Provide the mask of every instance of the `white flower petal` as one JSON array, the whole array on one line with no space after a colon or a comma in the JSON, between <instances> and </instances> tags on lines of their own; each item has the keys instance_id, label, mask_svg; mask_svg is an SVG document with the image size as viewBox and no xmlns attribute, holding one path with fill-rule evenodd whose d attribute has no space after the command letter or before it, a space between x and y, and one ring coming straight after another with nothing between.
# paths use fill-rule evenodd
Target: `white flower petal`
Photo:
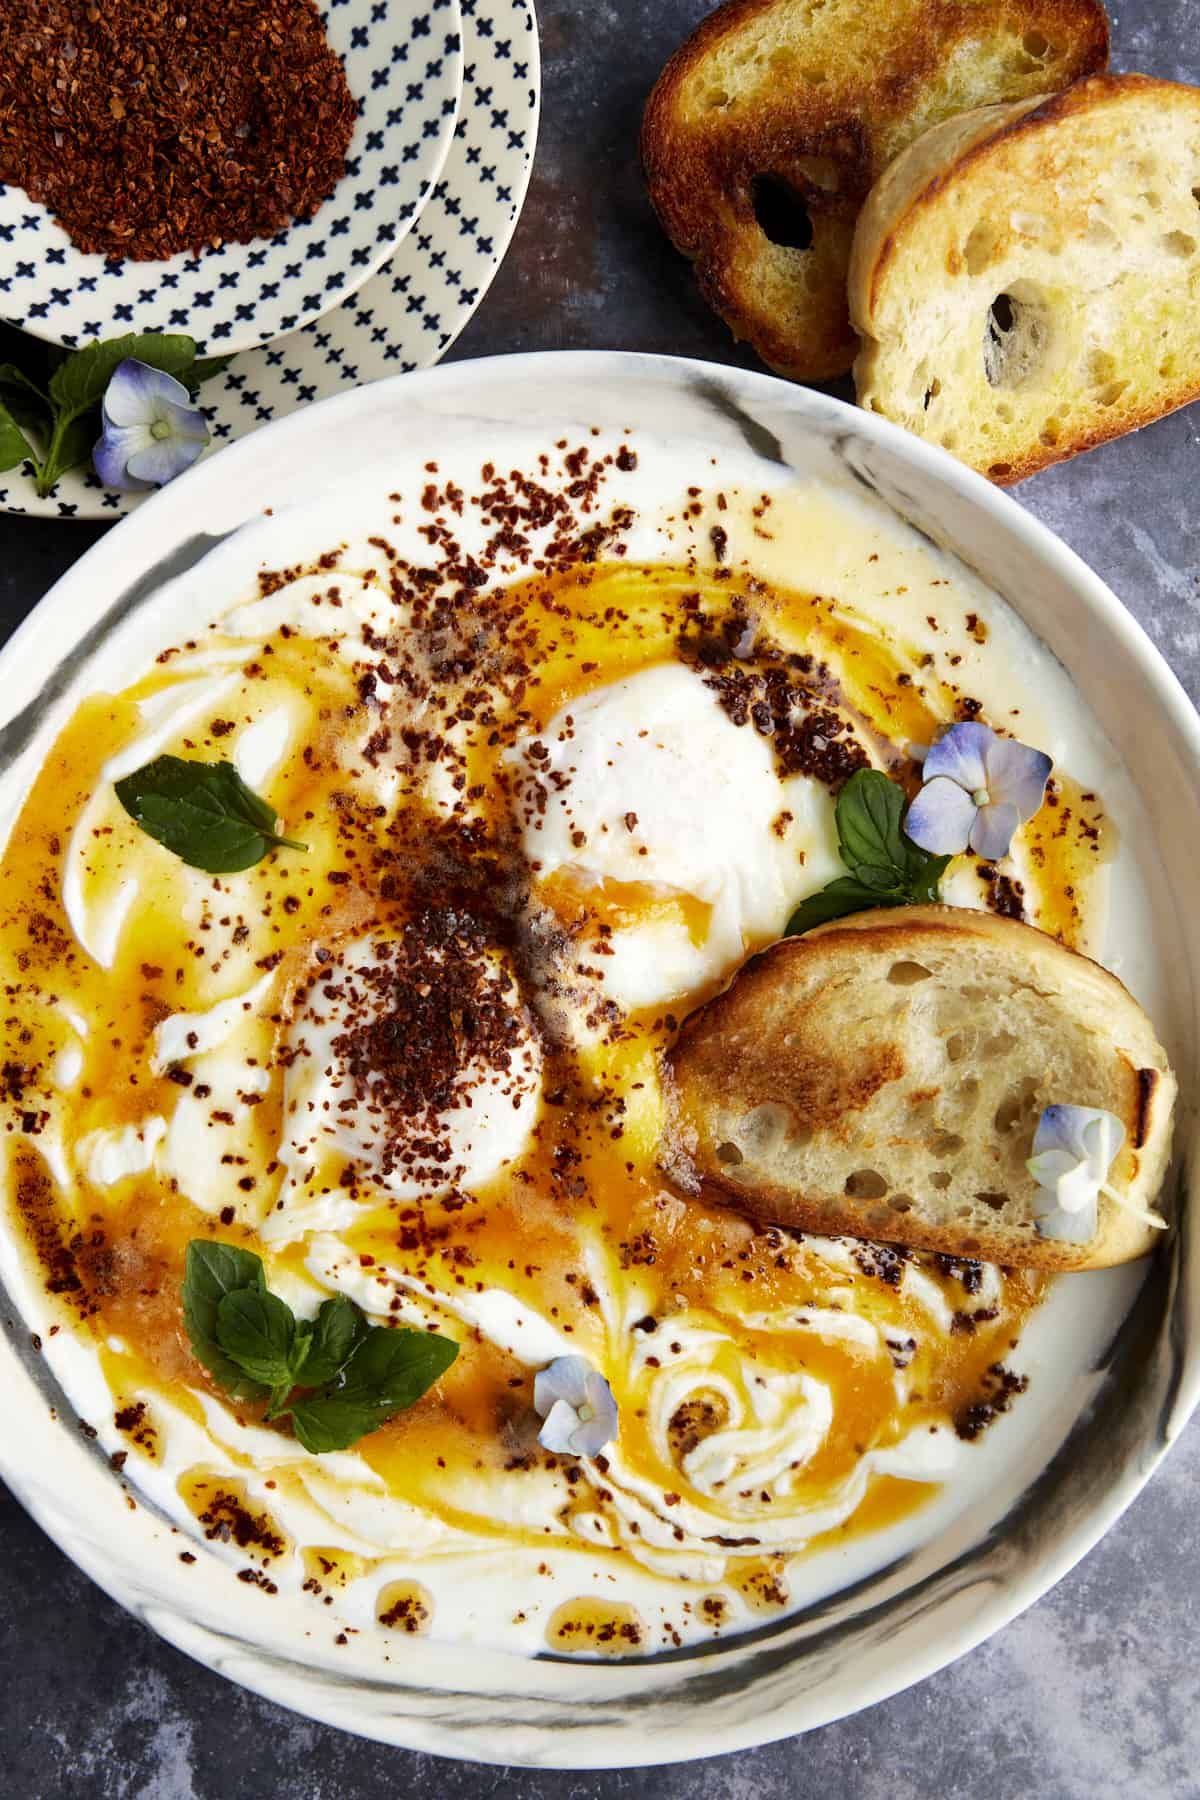
<instances>
[{"instance_id":1,"label":"white flower petal","mask_svg":"<svg viewBox=\"0 0 1200 1800\"><path fill-rule=\"evenodd\" d=\"M543 1418L547 1417L556 1403L562 1401L575 1409L586 1405L588 1400L587 1381L595 1372L587 1359L580 1355L568 1355L557 1358L537 1374L534 1385L534 1407Z\"/></svg>"},{"instance_id":2,"label":"white flower petal","mask_svg":"<svg viewBox=\"0 0 1200 1800\"><path fill-rule=\"evenodd\" d=\"M924 778L927 783L938 777L947 777L970 794L986 786L985 756L996 741L996 734L988 727L972 720L954 725L932 745L924 761Z\"/></svg>"},{"instance_id":3,"label":"white flower petal","mask_svg":"<svg viewBox=\"0 0 1200 1800\"><path fill-rule=\"evenodd\" d=\"M1095 1236L1098 1226L1098 1202L1094 1197L1087 1207L1081 1211L1071 1212L1056 1208L1036 1218L1035 1223L1038 1235L1043 1238L1057 1241L1085 1243Z\"/></svg>"},{"instance_id":4,"label":"white flower petal","mask_svg":"<svg viewBox=\"0 0 1200 1800\"><path fill-rule=\"evenodd\" d=\"M1021 822L1016 807L1008 803L998 804L992 803L979 808L971 829L969 841L971 850L988 861L996 861L1007 855L1014 834Z\"/></svg>"},{"instance_id":5,"label":"white flower petal","mask_svg":"<svg viewBox=\"0 0 1200 1800\"><path fill-rule=\"evenodd\" d=\"M202 439L172 435L162 439L153 438L126 459L126 472L133 478L162 486L176 478L194 463L202 454L208 434Z\"/></svg>"},{"instance_id":6,"label":"white flower petal","mask_svg":"<svg viewBox=\"0 0 1200 1800\"><path fill-rule=\"evenodd\" d=\"M1017 813L1019 822L1023 823L1032 818L1042 807L1047 782L1053 766L1051 758L1041 751L1011 739L996 738L985 754L986 779L984 783L992 803L1011 805Z\"/></svg>"},{"instance_id":7,"label":"white flower petal","mask_svg":"<svg viewBox=\"0 0 1200 1800\"><path fill-rule=\"evenodd\" d=\"M137 359L127 358L118 365L111 378L103 398L102 409L105 424L120 427L151 421L155 416L156 403L161 402L191 411L191 398L185 386L175 378Z\"/></svg>"},{"instance_id":8,"label":"white flower petal","mask_svg":"<svg viewBox=\"0 0 1200 1800\"><path fill-rule=\"evenodd\" d=\"M927 781L911 804L903 822L903 830L914 843L933 854L958 854L966 849L976 820L977 808L969 793L947 776L937 776Z\"/></svg>"},{"instance_id":9,"label":"white flower petal","mask_svg":"<svg viewBox=\"0 0 1200 1800\"><path fill-rule=\"evenodd\" d=\"M559 1454L575 1454L574 1438L580 1427L580 1421L574 1409L565 1400L556 1400L552 1406L539 1434L538 1441L546 1449Z\"/></svg>"},{"instance_id":10,"label":"white flower petal","mask_svg":"<svg viewBox=\"0 0 1200 1800\"><path fill-rule=\"evenodd\" d=\"M126 427L107 427L93 449L92 458L97 474L107 487L121 491L142 491L154 484L129 476L128 463L130 457L153 443L149 425L137 424Z\"/></svg>"}]
</instances>

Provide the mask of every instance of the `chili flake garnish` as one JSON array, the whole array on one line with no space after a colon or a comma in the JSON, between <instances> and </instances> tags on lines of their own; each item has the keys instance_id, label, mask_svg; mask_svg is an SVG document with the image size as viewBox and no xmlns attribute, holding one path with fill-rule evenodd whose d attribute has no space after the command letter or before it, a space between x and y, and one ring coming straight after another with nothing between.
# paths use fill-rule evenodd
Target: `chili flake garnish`
<instances>
[{"instance_id":1,"label":"chili flake garnish","mask_svg":"<svg viewBox=\"0 0 1200 1800\"><path fill-rule=\"evenodd\" d=\"M330 42L315 0L127 0L105 6L97 0L23 0L21 5L0 7L0 182L16 185L49 208L80 250L146 261L276 234L294 218L310 218L341 180L358 107Z\"/></svg>"}]
</instances>

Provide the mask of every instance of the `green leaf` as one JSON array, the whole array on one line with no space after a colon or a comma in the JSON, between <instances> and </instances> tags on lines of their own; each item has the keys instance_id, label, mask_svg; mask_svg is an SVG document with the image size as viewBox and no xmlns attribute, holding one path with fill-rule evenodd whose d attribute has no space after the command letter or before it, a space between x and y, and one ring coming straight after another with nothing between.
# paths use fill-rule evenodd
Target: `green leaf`
<instances>
[{"instance_id":1,"label":"green leaf","mask_svg":"<svg viewBox=\"0 0 1200 1800\"><path fill-rule=\"evenodd\" d=\"M842 877L833 881L801 902L788 921L784 935L789 937L801 935L818 925L867 909L900 904L904 898L882 893L859 882L852 877Z\"/></svg>"},{"instance_id":2,"label":"green leaf","mask_svg":"<svg viewBox=\"0 0 1200 1800\"><path fill-rule=\"evenodd\" d=\"M188 388L194 399L201 385L214 378L225 370L233 360L232 355L196 359L189 368L179 373L178 377Z\"/></svg>"},{"instance_id":3,"label":"green leaf","mask_svg":"<svg viewBox=\"0 0 1200 1800\"><path fill-rule=\"evenodd\" d=\"M414 1404L453 1362L459 1351L456 1343L439 1335L405 1329L369 1327L335 1385L293 1402L289 1409L296 1435L304 1447L315 1454L346 1449L400 1411Z\"/></svg>"},{"instance_id":4,"label":"green leaf","mask_svg":"<svg viewBox=\"0 0 1200 1800\"><path fill-rule=\"evenodd\" d=\"M56 368L50 380L49 395L60 421L66 422L99 405L115 370L122 361L133 358L181 379L195 363L195 342L184 334L131 333L74 351Z\"/></svg>"},{"instance_id":5,"label":"green leaf","mask_svg":"<svg viewBox=\"0 0 1200 1800\"><path fill-rule=\"evenodd\" d=\"M239 871L255 864L275 846L304 850L307 846L275 832L276 817L272 808L246 785L231 762L209 763L166 755L157 758L114 784L117 796L127 812L144 831L191 866L213 874Z\"/></svg>"},{"instance_id":6,"label":"green leaf","mask_svg":"<svg viewBox=\"0 0 1200 1800\"><path fill-rule=\"evenodd\" d=\"M48 438L51 428L51 409L49 400L37 383L20 367L12 363L0 363L0 395L7 412L27 436L32 433L34 442Z\"/></svg>"},{"instance_id":7,"label":"green leaf","mask_svg":"<svg viewBox=\"0 0 1200 1800\"><path fill-rule=\"evenodd\" d=\"M312 1325L311 1336L304 1359L297 1368L297 1379L307 1387L317 1387L331 1382L343 1368L370 1328L362 1311L346 1297L338 1295L323 1302Z\"/></svg>"},{"instance_id":8,"label":"green leaf","mask_svg":"<svg viewBox=\"0 0 1200 1800\"><path fill-rule=\"evenodd\" d=\"M906 803L903 791L880 770L860 769L851 776L842 789L837 802L836 815L840 853L848 868L857 874L860 865L893 870L899 877L906 868L905 841L900 826Z\"/></svg>"},{"instance_id":9,"label":"green leaf","mask_svg":"<svg viewBox=\"0 0 1200 1800\"><path fill-rule=\"evenodd\" d=\"M192 1347L199 1360L234 1398L260 1399L266 1391L262 1383L250 1378L224 1351L219 1340L218 1321L219 1307L228 1294L245 1289L265 1292L265 1277L261 1259L251 1252L224 1242L201 1239L188 1243L182 1293L184 1318Z\"/></svg>"},{"instance_id":10,"label":"green leaf","mask_svg":"<svg viewBox=\"0 0 1200 1800\"><path fill-rule=\"evenodd\" d=\"M940 880L952 857L930 855L905 836L902 825L906 804L903 790L879 770L856 770L843 787L836 806L839 853L850 872L804 900L789 919L784 936L802 935L816 926L867 909L940 901Z\"/></svg>"},{"instance_id":11,"label":"green leaf","mask_svg":"<svg viewBox=\"0 0 1200 1800\"><path fill-rule=\"evenodd\" d=\"M55 425L51 434L45 457L37 472L37 492L40 497L46 497L61 477L72 469L90 462L95 442L99 432L99 425L88 413L77 416L61 418Z\"/></svg>"},{"instance_id":12,"label":"green leaf","mask_svg":"<svg viewBox=\"0 0 1200 1800\"><path fill-rule=\"evenodd\" d=\"M0 399L0 473L18 466L26 460L36 460L34 451L9 407Z\"/></svg>"},{"instance_id":13,"label":"green leaf","mask_svg":"<svg viewBox=\"0 0 1200 1800\"><path fill-rule=\"evenodd\" d=\"M285 1393L292 1387L292 1352L296 1323L292 1310L284 1301L264 1288L244 1287L226 1293L219 1303L217 1311L217 1338L221 1351L254 1381L273 1388L284 1387Z\"/></svg>"},{"instance_id":14,"label":"green leaf","mask_svg":"<svg viewBox=\"0 0 1200 1800\"><path fill-rule=\"evenodd\" d=\"M910 871L909 881L911 902L916 904L929 903L939 903L941 899L940 886L941 877L954 858L949 855L934 856L913 846L924 861L921 866Z\"/></svg>"}]
</instances>

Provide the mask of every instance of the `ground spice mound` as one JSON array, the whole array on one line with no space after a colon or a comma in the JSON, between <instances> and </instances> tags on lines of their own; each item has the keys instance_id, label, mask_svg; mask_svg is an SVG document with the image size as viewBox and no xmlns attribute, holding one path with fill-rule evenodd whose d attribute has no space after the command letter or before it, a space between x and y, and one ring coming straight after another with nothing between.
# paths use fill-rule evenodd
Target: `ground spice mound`
<instances>
[{"instance_id":1,"label":"ground spice mound","mask_svg":"<svg viewBox=\"0 0 1200 1800\"><path fill-rule=\"evenodd\" d=\"M26 0L0 7L0 182L15 185L49 208L80 250L146 261L276 234L294 218L309 219L342 178L357 107L314 0Z\"/></svg>"}]
</instances>

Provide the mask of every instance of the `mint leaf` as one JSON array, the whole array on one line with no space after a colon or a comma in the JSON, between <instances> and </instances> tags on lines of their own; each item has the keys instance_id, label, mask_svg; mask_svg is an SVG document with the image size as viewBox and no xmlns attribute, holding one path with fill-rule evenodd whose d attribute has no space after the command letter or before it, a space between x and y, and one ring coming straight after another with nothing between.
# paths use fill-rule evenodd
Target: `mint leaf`
<instances>
[{"instance_id":1,"label":"mint leaf","mask_svg":"<svg viewBox=\"0 0 1200 1800\"><path fill-rule=\"evenodd\" d=\"M291 1309L282 1299L263 1288L245 1287L226 1293L220 1301L217 1311L217 1338L221 1351L254 1381L275 1389L282 1387L287 1393L292 1385L292 1351L297 1325Z\"/></svg>"},{"instance_id":2,"label":"mint leaf","mask_svg":"<svg viewBox=\"0 0 1200 1800\"><path fill-rule=\"evenodd\" d=\"M34 452L16 418L4 401L0 399L0 473L18 466L26 460L36 460Z\"/></svg>"},{"instance_id":3,"label":"mint leaf","mask_svg":"<svg viewBox=\"0 0 1200 1800\"><path fill-rule=\"evenodd\" d=\"M89 462L99 430L98 424L87 414L62 419L54 426L44 459L36 470L36 492L43 498L50 494L58 480L72 469Z\"/></svg>"},{"instance_id":4,"label":"mint leaf","mask_svg":"<svg viewBox=\"0 0 1200 1800\"><path fill-rule=\"evenodd\" d=\"M331 1382L347 1362L369 1329L365 1316L357 1306L343 1295L324 1300L318 1311L311 1330L311 1338L306 1347L306 1354L297 1371L297 1379L307 1387L317 1387Z\"/></svg>"},{"instance_id":5,"label":"mint leaf","mask_svg":"<svg viewBox=\"0 0 1200 1800\"><path fill-rule=\"evenodd\" d=\"M924 861L919 867L911 866L909 874L909 893L912 904L939 903L941 899L940 888L941 877L954 858L949 855L935 856L913 847Z\"/></svg>"},{"instance_id":6,"label":"mint leaf","mask_svg":"<svg viewBox=\"0 0 1200 1800\"><path fill-rule=\"evenodd\" d=\"M194 340L184 334L131 333L74 351L55 369L49 384L49 397L56 410L58 422L62 424L99 405L115 370L122 361L133 358L181 379L196 361Z\"/></svg>"},{"instance_id":7,"label":"mint leaf","mask_svg":"<svg viewBox=\"0 0 1200 1800\"><path fill-rule=\"evenodd\" d=\"M837 799L836 814L840 856L851 875L837 878L820 891L806 898L789 918L784 936L800 935L818 925L865 909L937 902L940 898L940 879L953 858L929 854L905 836L902 825L906 802L902 788L879 770L860 769L849 778Z\"/></svg>"},{"instance_id":8,"label":"mint leaf","mask_svg":"<svg viewBox=\"0 0 1200 1800\"><path fill-rule=\"evenodd\" d=\"M842 877L835 880L800 903L789 919L784 933L786 937L801 935L819 925L863 910L897 904L901 902L860 883L851 877Z\"/></svg>"},{"instance_id":9,"label":"mint leaf","mask_svg":"<svg viewBox=\"0 0 1200 1800\"><path fill-rule=\"evenodd\" d=\"M335 1384L291 1403L289 1410L297 1438L305 1448L316 1454L345 1449L381 1425L395 1413L413 1405L454 1361L459 1351L456 1343L439 1335L412 1330L370 1326Z\"/></svg>"},{"instance_id":10,"label":"mint leaf","mask_svg":"<svg viewBox=\"0 0 1200 1800\"><path fill-rule=\"evenodd\" d=\"M905 842L900 826L905 807L905 797L900 787L879 770L859 769L846 782L837 800L836 817L841 858L851 871L857 873L861 864L902 873L905 867Z\"/></svg>"},{"instance_id":11,"label":"mint leaf","mask_svg":"<svg viewBox=\"0 0 1200 1800\"><path fill-rule=\"evenodd\" d=\"M219 356L194 360L190 367L178 372L178 377L188 388L194 400L202 384L223 372L233 360L231 356Z\"/></svg>"},{"instance_id":12,"label":"mint leaf","mask_svg":"<svg viewBox=\"0 0 1200 1800\"><path fill-rule=\"evenodd\" d=\"M188 1244L182 1297L185 1323L195 1355L222 1386L236 1399L259 1399L267 1389L245 1373L225 1352L219 1340L218 1316L221 1303L232 1292L249 1289L265 1292L265 1278L260 1257L230 1244L201 1239Z\"/></svg>"},{"instance_id":13,"label":"mint leaf","mask_svg":"<svg viewBox=\"0 0 1200 1800\"><path fill-rule=\"evenodd\" d=\"M141 829L191 866L213 874L239 871L258 863L271 849L280 846L303 850L307 846L277 834L274 810L245 784L232 763L192 761L167 755L157 758L114 784L119 801Z\"/></svg>"}]
</instances>

